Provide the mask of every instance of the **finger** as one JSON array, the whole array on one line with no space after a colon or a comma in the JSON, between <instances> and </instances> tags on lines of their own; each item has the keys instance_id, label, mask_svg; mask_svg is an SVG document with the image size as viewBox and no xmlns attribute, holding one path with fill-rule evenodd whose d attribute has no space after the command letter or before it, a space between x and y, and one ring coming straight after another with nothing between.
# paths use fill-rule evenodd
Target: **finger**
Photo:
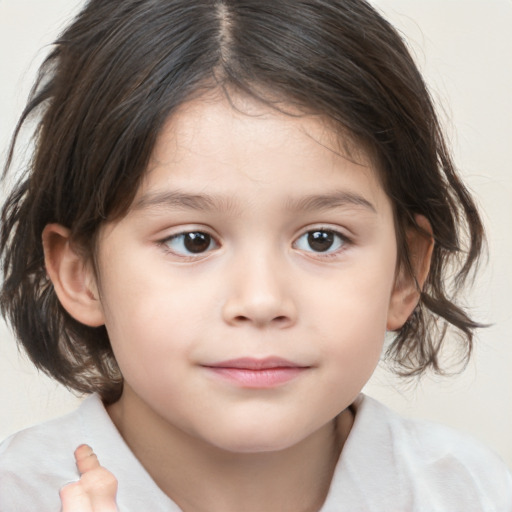
<instances>
[{"instance_id":1,"label":"finger","mask_svg":"<svg viewBox=\"0 0 512 512\"><path fill-rule=\"evenodd\" d=\"M67 499L66 506L83 507L84 512L118 512L115 501L117 490L117 480L111 473L100 465L97 457L90 446L86 445L80 445L74 453L77 466L81 475L80 481L75 484L71 484L70 489L64 489L64 498ZM75 512L75 508L69 508L69 512ZM83 512L80 508L76 512Z\"/></svg>"},{"instance_id":2,"label":"finger","mask_svg":"<svg viewBox=\"0 0 512 512\"><path fill-rule=\"evenodd\" d=\"M117 491L117 480L109 471L101 466L96 455L88 445L81 445L75 451L75 457L78 468L81 474L80 484L82 489L86 493L95 512L115 512L117 508L115 503L115 499Z\"/></svg>"},{"instance_id":3,"label":"finger","mask_svg":"<svg viewBox=\"0 0 512 512\"><path fill-rule=\"evenodd\" d=\"M84 490L86 491L92 505L93 512L117 512L117 508L115 500L117 491L118 483L113 474L103 467L99 466L82 475L80 482Z\"/></svg>"},{"instance_id":4,"label":"finger","mask_svg":"<svg viewBox=\"0 0 512 512\"><path fill-rule=\"evenodd\" d=\"M81 475L96 468L100 467L97 457L93 451L92 448L87 445L80 445L75 451L74 453L77 466Z\"/></svg>"},{"instance_id":5,"label":"finger","mask_svg":"<svg viewBox=\"0 0 512 512\"><path fill-rule=\"evenodd\" d=\"M65 485L60 491L60 497L62 504L62 512L94 512L93 506L88 494L79 481Z\"/></svg>"}]
</instances>

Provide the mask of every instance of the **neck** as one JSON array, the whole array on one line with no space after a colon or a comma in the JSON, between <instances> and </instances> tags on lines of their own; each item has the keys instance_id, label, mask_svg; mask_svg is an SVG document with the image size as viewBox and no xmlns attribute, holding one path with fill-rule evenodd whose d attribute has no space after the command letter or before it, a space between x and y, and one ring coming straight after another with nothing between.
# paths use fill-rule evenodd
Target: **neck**
<instances>
[{"instance_id":1,"label":"neck","mask_svg":"<svg viewBox=\"0 0 512 512\"><path fill-rule=\"evenodd\" d=\"M260 453L235 453L218 448L172 426L158 416L139 400L123 398L108 408L109 414L130 448L160 488L185 512L226 512L243 510L247 512L276 511L313 512L320 509L327 495L334 470L344 442L352 426L353 416L350 409L343 411L337 418L297 444L283 450Z\"/></svg>"}]
</instances>

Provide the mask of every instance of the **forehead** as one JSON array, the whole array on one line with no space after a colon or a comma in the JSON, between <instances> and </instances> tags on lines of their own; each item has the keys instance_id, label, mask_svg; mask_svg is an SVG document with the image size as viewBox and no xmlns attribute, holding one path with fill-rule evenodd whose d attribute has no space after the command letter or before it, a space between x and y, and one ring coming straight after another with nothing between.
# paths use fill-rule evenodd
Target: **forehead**
<instances>
[{"instance_id":1,"label":"forehead","mask_svg":"<svg viewBox=\"0 0 512 512\"><path fill-rule=\"evenodd\" d=\"M133 204L140 205L147 197L167 189L183 189L202 193L206 191L227 197L231 202L242 201L246 193L256 193L266 200L280 192L293 200L294 195L325 193L329 188L343 189L346 194L368 198L369 202L380 204L387 201L374 165L367 152L351 138L340 133L331 122L318 115L305 114L297 109L286 105L273 108L247 97L235 96L228 99L224 95L213 94L186 103L168 119L158 138L141 187Z\"/></svg>"},{"instance_id":2,"label":"forehead","mask_svg":"<svg viewBox=\"0 0 512 512\"><path fill-rule=\"evenodd\" d=\"M207 148L208 141L211 141L211 150L220 147L219 138L227 133L216 130L211 131L211 127L251 131L254 145L258 144L258 137L273 132L273 141L266 139L266 147L270 149L278 147L280 143L286 139L290 142L306 137L331 151L332 155L348 159L366 168L373 165L369 154L348 131L320 114L307 113L299 107L276 100L269 100L268 104L244 94L213 90L191 101L186 102L169 118L160 134L153 152L153 162L157 161L163 153L169 153L169 144L173 141L177 146L193 144L197 149L199 140L203 149ZM222 141L222 145L236 144L243 132L232 132L230 137Z\"/></svg>"}]
</instances>

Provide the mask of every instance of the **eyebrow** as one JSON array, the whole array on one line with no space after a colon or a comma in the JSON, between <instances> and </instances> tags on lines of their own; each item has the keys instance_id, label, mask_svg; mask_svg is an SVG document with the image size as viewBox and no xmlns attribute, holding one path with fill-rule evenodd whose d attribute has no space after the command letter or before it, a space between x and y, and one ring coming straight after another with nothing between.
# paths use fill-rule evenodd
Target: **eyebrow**
<instances>
[{"instance_id":1,"label":"eyebrow","mask_svg":"<svg viewBox=\"0 0 512 512\"><path fill-rule=\"evenodd\" d=\"M236 203L230 198L226 196L213 196L206 194L191 194L179 191L164 191L145 194L136 201L133 207L134 210L141 210L153 208L158 208L182 210L213 211L231 211L236 210ZM363 208L377 214L375 206L368 200L359 194L346 191L335 191L327 194L313 194L298 198L289 198L285 203L285 208L292 211L308 211L329 210L354 206Z\"/></svg>"},{"instance_id":2,"label":"eyebrow","mask_svg":"<svg viewBox=\"0 0 512 512\"><path fill-rule=\"evenodd\" d=\"M362 207L374 213L377 213L375 206L368 200L359 194L353 192L343 191L335 191L328 194L314 194L296 199L289 199L286 204L286 207L291 210L302 211L328 210L347 207L351 206Z\"/></svg>"},{"instance_id":3,"label":"eyebrow","mask_svg":"<svg viewBox=\"0 0 512 512\"><path fill-rule=\"evenodd\" d=\"M183 210L214 211L212 210L223 211L234 210L234 204L228 197L222 196L212 196L205 194L193 194L177 191L167 191L165 192L158 192L145 194L136 201L133 207L136 210L141 210L153 208L159 208Z\"/></svg>"}]
</instances>

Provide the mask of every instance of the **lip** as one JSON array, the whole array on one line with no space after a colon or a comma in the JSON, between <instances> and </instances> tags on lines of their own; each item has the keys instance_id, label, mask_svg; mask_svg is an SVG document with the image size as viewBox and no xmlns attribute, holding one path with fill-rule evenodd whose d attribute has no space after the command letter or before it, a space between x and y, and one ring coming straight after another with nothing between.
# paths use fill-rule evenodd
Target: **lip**
<instances>
[{"instance_id":1,"label":"lip","mask_svg":"<svg viewBox=\"0 0 512 512\"><path fill-rule=\"evenodd\" d=\"M310 368L279 357L269 357L264 359L252 358L242 358L234 359L203 365L210 372L224 380L243 388L264 389L280 386L296 378Z\"/></svg>"}]
</instances>

